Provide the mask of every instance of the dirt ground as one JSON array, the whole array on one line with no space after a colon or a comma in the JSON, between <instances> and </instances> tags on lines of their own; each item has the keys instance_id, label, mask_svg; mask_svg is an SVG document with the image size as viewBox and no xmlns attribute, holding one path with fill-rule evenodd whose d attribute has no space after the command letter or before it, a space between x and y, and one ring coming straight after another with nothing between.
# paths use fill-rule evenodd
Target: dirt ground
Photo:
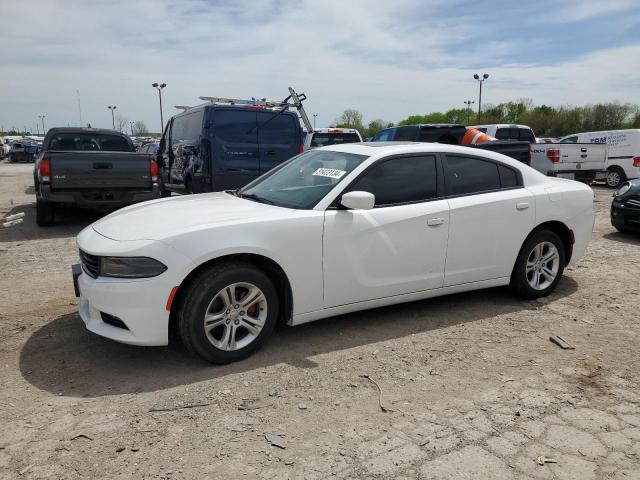
<instances>
[{"instance_id":1,"label":"dirt ground","mask_svg":"<svg viewBox=\"0 0 640 480\"><path fill-rule=\"evenodd\" d=\"M99 215L69 211L58 227L36 228L31 166L1 163L0 168L0 214L24 211L24 224L0 230L0 478L203 478L318 479L322 478L519 479L640 479L640 327L637 316L640 305L640 237L617 234L608 221L611 190L596 187L597 224L586 257L568 269L556 292L544 301L522 302L505 289L491 289L352 314L294 328L282 327L263 350L246 361L223 367L209 365L189 355L180 344L149 348L121 345L87 332L77 314L69 265L78 262L74 236ZM562 350L548 339L557 333L575 345L575 350Z\"/></svg>"}]
</instances>

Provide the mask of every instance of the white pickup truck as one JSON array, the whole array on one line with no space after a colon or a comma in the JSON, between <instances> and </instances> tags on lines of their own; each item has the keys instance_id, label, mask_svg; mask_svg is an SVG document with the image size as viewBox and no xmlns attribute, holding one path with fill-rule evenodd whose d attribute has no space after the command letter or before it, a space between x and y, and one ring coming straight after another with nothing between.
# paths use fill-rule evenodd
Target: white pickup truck
<instances>
[{"instance_id":1,"label":"white pickup truck","mask_svg":"<svg viewBox=\"0 0 640 480\"><path fill-rule=\"evenodd\" d=\"M537 143L530 146L530 166L546 175L573 179L589 183L595 180L602 180L606 178L607 144L581 143Z\"/></svg>"}]
</instances>

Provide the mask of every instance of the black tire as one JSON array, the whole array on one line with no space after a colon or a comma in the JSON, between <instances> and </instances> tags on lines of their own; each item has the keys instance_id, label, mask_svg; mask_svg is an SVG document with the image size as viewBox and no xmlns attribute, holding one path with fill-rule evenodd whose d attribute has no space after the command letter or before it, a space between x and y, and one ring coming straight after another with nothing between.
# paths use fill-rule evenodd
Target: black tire
<instances>
[{"instance_id":1,"label":"black tire","mask_svg":"<svg viewBox=\"0 0 640 480\"><path fill-rule=\"evenodd\" d=\"M628 229L621 227L617 226L613 226L617 229L618 232L623 233L630 233L632 232Z\"/></svg>"},{"instance_id":2,"label":"black tire","mask_svg":"<svg viewBox=\"0 0 640 480\"><path fill-rule=\"evenodd\" d=\"M177 306L176 315L179 334L185 346L192 352L212 363L225 364L237 361L247 357L263 345L272 332L277 322L279 315L279 302L277 292L271 279L262 271L250 264L239 262L225 262L206 269L199 273L188 285ZM204 326L204 317L210 305L218 293L228 286L240 282L247 282L259 288L266 299L267 313L262 329L256 337L247 345L242 348L230 351L219 348L209 341ZM221 325L223 329L228 327Z\"/></svg>"},{"instance_id":3,"label":"black tire","mask_svg":"<svg viewBox=\"0 0 640 480\"><path fill-rule=\"evenodd\" d=\"M42 227L51 226L55 224L55 204L53 203L38 199L36 201L36 222L38 226Z\"/></svg>"},{"instance_id":4,"label":"black tire","mask_svg":"<svg viewBox=\"0 0 640 480\"><path fill-rule=\"evenodd\" d=\"M621 167L617 166L613 166L608 169L608 173L606 179L606 183L608 187L613 188L617 188L623 183L627 180L626 175L624 171Z\"/></svg>"},{"instance_id":5,"label":"black tire","mask_svg":"<svg viewBox=\"0 0 640 480\"><path fill-rule=\"evenodd\" d=\"M533 299L547 296L554 291L562 276L566 263L566 256L563 242L558 235L551 231L547 230L541 230L533 233L526 239L518 255L511 277L511 287L516 294L526 299ZM535 247L543 242L547 242L554 245L558 253L558 269L555 278L549 285L542 289L538 289L534 288L530 285L526 270L527 262Z\"/></svg>"}]
</instances>

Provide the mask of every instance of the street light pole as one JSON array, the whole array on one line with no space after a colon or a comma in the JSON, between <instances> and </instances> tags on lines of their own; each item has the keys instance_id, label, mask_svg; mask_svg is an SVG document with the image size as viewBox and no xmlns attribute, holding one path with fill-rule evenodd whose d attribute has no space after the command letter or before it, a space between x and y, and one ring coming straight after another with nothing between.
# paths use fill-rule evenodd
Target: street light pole
<instances>
[{"instance_id":1,"label":"street light pole","mask_svg":"<svg viewBox=\"0 0 640 480\"><path fill-rule=\"evenodd\" d=\"M484 73L481 78L479 74L474 74L473 78L477 80L479 83L479 95L478 116L478 121L480 121L481 113L482 90L482 86L485 80L489 79L489 75L486 73Z\"/></svg>"},{"instance_id":2,"label":"street light pole","mask_svg":"<svg viewBox=\"0 0 640 480\"><path fill-rule=\"evenodd\" d=\"M162 84L154 83L151 85L158 90L159 98L160 115L161 119L161 125L160 134L162 134L164 130L163 112L162 105L162 95L161 93L163 88L167 87L166 83L160 83Z\"/></svg>"},{"instance_id":3,"label":"street light pole","mask_svg":"<svg viewBox=\"0 0 640 480\"><path fill-rule=\"evenodd\" d=\"M314 131L316 127L316 118L318 115L319 114L315 113L313 115L314 124L313 122Z\"/></svg>"},{"instance_id":4,"label":"street light pole","mask_svg":"<svg viewBox=\"0 0 640 480\"><path fill-rule=\"evenodd\" d=\"M114 110L118 107L114 105L115 106L108 106L108 109L110 109L112 118L112 129L115 130L115 129Z\"/></svg>"},{"instance_id":5,"label":"street light pole","mask_svg":"<svg viewBox=\"0 0 640 480\"><path fill-rule=\"evenodd\" d=\"M469 125L470 121L470 106L476 102L469 100L467 100L463 102L466 106L467 120L467 126Z\"/></svg>"},{"instance_id":6,"label":"street light pole","mask_svg":"<svg viewBox=\"0 0 640 480\"><path fill-rule=\"evenodd\" d=\"M41 120L42 122L43 132L43 136L46 132L44 119L46 118L46 115L40 115L38 116Z\"/></svg>"}]
</instances>

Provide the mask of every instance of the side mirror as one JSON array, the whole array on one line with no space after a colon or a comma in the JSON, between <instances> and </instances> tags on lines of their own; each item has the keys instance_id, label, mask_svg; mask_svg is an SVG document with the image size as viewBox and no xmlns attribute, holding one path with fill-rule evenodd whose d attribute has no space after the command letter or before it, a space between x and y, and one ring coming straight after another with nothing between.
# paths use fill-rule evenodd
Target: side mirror
<instances>
[{"instance_id":1,"label":"side mirror","mask_svg":"<svg viewBox=\"0 0 640 480\"><path fill-rule=\"evenodd\" d=\"M373 208L375 203L375 197L372 193L363 191L353 191L344 194L341 199L341 204L345 207L349 209L360 210L369 210Z\"/></svg>"}]
</instances>

